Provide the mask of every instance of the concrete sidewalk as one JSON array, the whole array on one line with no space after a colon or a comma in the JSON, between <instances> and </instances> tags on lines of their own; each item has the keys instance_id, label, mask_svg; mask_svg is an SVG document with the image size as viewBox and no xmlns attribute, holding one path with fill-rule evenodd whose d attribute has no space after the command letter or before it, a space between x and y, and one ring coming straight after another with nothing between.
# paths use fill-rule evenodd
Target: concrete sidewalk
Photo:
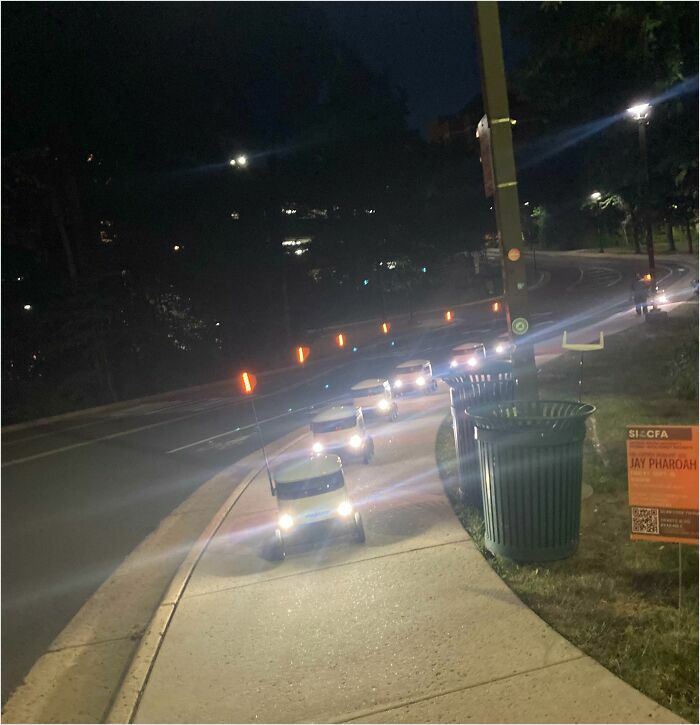
<instances>
[{"instance_id":1,"label":"concrete sidewalk","mask_svg":"<svg viewBox=\"0 0 700 725\"><path fill-rule=\"evenodd\" d=\"M367 538L365 546L340 541L290 553L284 562L270 562L264 557L276 516L276 507L264 475L255 479L238 501L200 559L177 606L138 703L133 720L140 722L537 722L683 722L679 718L612 675L551 629L514 595L481 556L452 512L434 464L435 435L449 404L443 389L438 395L400 401L400 421L374 429L376 456L371 466L347 465L346 476L353 498L363 513ZM135 695L123 690L121 698Z\"/></svg>"}]
</instances>

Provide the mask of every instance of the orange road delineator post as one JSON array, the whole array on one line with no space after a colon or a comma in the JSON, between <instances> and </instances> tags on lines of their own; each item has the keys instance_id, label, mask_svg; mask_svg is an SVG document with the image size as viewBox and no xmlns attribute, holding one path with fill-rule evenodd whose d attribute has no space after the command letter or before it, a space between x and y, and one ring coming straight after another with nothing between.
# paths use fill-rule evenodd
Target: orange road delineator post
<instances>
[{"instance_id":1,"label":"orange road delineator post","mask_svg":"<svg viewBox=\"0 0 700 725\"><path fill-rule=\"evenodd\" d=\"M382 333L386 335L387 334L388 334L391 328L391 324L387 322L383 322L381 326Z\"/></svg>"},{"instance_id":2,"label":"orange road delineator post","mask_svg":"<svg viewBox=\"0 0 700 725\"><path fill-rule=\"evenodd\" d=\"M296 359L299 364L303 364L309 356L310 350L308 347L302 346L298 346L296 349Z\"/></svg>"},{"instance_id":3,"label":"orange road delineator post","mask_svg":"<svg viewBox=\"0 0 700 725\"><path fill-rule=\"evenodd\" d=\"M339 348L343 348L344 347L346 342L345 337L343 333L339 333L336 338L337 344Z\"/></svg>"},{"instance_id":4,"label":"orange road delineator post","mask_svg":"<svg viewBox=\"0 0 700 725\"><path fill-rule=\"evenodd\" d=\"M275 495L275 489L272 478L261 429L259 422L255 405L255 399L253 395L257 382L256 377L251 373L247 371L243 371L240 375L240 383L241 389L244 395L250 396L251 405L254 418L255 424L259 437L269 483L270 489L273 496Z\"/></svg>"},{"instance_id":5,"label":"orange road delineator post","mask_svg":"<svg viewBox=\"0 0 700 725\"><path fill-rule=\"evenodd\" d=\"M446 321L449 322L453 321L454 317L453 313L450 309L445 312L445 316L444 316Z\"/></svg>"}]
</instances>

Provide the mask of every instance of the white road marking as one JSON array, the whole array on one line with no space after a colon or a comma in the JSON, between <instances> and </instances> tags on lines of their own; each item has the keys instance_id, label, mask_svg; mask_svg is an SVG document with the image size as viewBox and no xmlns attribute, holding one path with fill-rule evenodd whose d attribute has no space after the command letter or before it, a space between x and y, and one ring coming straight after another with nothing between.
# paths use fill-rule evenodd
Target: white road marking
<instances>
[{"instance_id":1,"label":"white road marking","mask_svg":"<svg viewBox=\"0 0 700 725\"><path fill-rule=\"evenodd\" d=\"M13 466L54 455L60 453L98 443L103 441L110 440L146 430L151 429L172 423L191 418L201 414L204 411L198 411L182 416L123 431L98 438L84 441L37 454L2 463L2 468Z\"/></svg>"}]
</instances>

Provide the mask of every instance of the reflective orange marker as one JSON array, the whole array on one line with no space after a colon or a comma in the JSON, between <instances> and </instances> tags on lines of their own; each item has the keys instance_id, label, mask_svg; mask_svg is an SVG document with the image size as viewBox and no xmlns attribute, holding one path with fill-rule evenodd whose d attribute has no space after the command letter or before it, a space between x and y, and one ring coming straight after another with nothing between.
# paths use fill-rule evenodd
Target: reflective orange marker
<instances>
[{"instance_id":1,"label":"reflective orange marker","mask_svg":"<svg viewBox=\"0 0 700 725\"><path fill-rule=\"evenodd\" d=\"M501 303L498 301L496 301L492 303L492 311L495 312L499 312L501 309Z\"/></svg>"},{"instance_id":2,"label":"reflective orange marker","mask_svg":"<svg viewBox=\"0 0 700 725\"><path fill-rule=\"evenodd\" d=\"M384 322L383 322L381 326L381 327L383 334L388 334L391 326L390 323Z\"/></svg>"},{"instance_id":3,"label":"reflective orange marker","mask_svg":"<svg viewBox=\"0 0 700 725\"><path fill-rule=\"evenodd\" d=\"M302 365L308 357L310 351L308 347L299 346L296 350L297 361Z\"/></svg>"},{"instance_id":4,"label":"reflective orange marker","mask_svg":"<svg viewBox=\"0 0 700 725\"><path fill-rule=\"evenodd\" d=\"M512 248L508 251L507 256L510 261L515 262L519 260L521 256L521 253L519 249L515 248Z\"/></svg>"},{"instance_id":5,"label":"reflective orange marker","mask_svg":"<svg viewBox=\"0 0 700 725\"><path fill-rule=\"evenodd\" d=\"M244 371L241 375L241 387L244 394L251 394L254 390L257 382L255 376L252 374Z\"/></svg>"},{"instance_id":6,"label":"reflective orange marker","mask_svg":"<svg viewBox=\"0 0 700 725\"><path fill-rule=\"evenodd\" d=\"M453 313L451 310L447 310L445 314L445 320L448 321L448 322L453 320Z\"/></svg>"},{"instance_id":7,"label":"reflective orange marker","mask_svg":"<svg viewBox=\"0 0 700 725\"><path fill-rule=\"evenodd\" d=\"M652 278L651 274L648 273L644 275L643 278L645 282L651 282Z\"/></svg>"},{"instance_id":8,"label":"reflective orange marker","mask_svg":"<svg viewBox=\"0 0 700 725\"><path fill-rule=\"evenodd\" d=\"M337 336L337 343L340 348L343 348L345 345L345 339L343 334L339 333Z\"/></svg>"}]
</instances>

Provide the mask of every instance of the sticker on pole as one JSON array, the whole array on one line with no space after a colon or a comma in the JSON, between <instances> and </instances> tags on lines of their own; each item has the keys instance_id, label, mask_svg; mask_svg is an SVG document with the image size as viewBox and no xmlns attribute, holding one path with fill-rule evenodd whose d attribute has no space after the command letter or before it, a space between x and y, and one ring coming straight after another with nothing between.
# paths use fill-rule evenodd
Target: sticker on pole
<instances>
[{"instance_id":1,"label":"sticker on pole","mask_svg":"<svg viewBox=\"0 0 700 725\"><path fill-rule=\"evenodd\" d=\"M529 325L528 321L524 318L520 317L513 320L511 326L513 333L517 335L522 335L526 333L529 329Z\"/></svg>"},{"instance_id":2,"label":"sticker on pole","mask_svg":"<svg viewBox=\"0 0 700 725\"><path fill-rule=\"evenodd\" d=\"M517 248L512 248L508 251L507 256L510 261L515 262L519 260L521 256L521 251Z\"/></svg>"}]
</instances>

